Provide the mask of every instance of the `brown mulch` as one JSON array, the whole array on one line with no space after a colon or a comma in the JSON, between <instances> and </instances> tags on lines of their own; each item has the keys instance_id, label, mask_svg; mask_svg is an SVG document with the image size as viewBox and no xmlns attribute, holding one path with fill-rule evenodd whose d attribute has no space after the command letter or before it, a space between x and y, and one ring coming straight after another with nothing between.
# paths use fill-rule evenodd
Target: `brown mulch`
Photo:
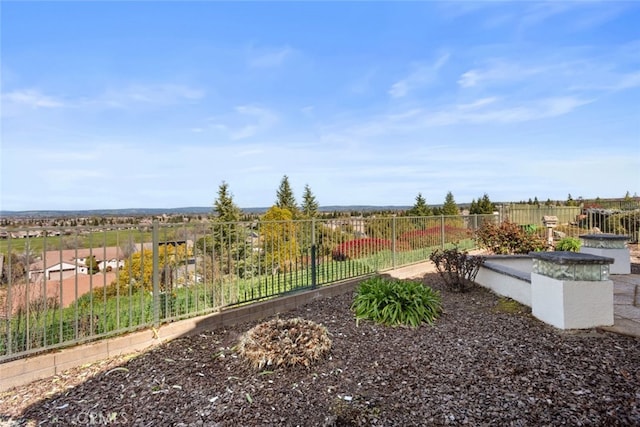
<instances>
[{"instance_id":1,"label":"brown mulch","mask_svg":"<svg viewBox=\"0 0 640 427\"><path fill-rule=\"evenodd\" d=\"M101 362L0 394L0 425L41 425L109 425L162 426L331 426L502 425L525 426L562 425L640 425L640 339L592 329L584 331L560 331L533 318L526 307L501 304L499 297L479 287L466 294L446 292L436 274L427 274L423 282L442 291L444 312L433 327L425 325L415 329L383 327L363 320L357 324L349 308L353 294L318 299L293 312L281 314L280 318L301 317L327 326L333 343L328 356L310 368L280 368L272 370L255 370L233 350L241 334L256 324L251 322L175 340L145 353Z\"/></svg>"}]
</instances>

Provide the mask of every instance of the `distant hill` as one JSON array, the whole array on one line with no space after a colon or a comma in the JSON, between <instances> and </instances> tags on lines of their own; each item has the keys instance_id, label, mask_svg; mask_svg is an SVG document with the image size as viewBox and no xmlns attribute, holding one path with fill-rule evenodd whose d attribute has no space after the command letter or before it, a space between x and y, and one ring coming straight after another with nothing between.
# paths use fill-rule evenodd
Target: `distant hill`
<instances>
[{"instance_id":1,"label":"distant hill","mask_svg":"<svg viewBox=\"0 0 640 427\"><path fill-rule=\"evenodd\" d=\"M180 207L178 208L139 208L117 209L75 210L41 210L19 211L0 211L0 217L73 217L116 216L148 216L184 214L201 215L210 214L212 207ZM362 205L353 205L343 206L323 206L318 209L322 212L350 212L393 211L410 209L412 206L384 206ZM268 207L240 208L245 213L259 214L267 211Z\"/></svg>"}]
</instances>

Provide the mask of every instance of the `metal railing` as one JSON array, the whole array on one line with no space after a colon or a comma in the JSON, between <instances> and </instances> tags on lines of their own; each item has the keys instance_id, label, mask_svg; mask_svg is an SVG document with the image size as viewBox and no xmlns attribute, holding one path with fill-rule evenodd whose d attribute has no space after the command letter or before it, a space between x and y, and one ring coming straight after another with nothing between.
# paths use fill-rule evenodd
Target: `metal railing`
<instances>
[{"instance_id":1,"label":"metal railing","mask_svg":"<svg viewBox=\"0 0 640 427\"><path fill-rule=\"evenodd\" d=\"M472 216L381 217L240 222L234 223L208 222L99 227L45 228L11 229L0 245L0 363L51 349L99 339L172 321L219 311L225 308L364 276L427 260L435 249L456 246L462 249L475 248L474 231L487 221L501 221L500 215L470 215ZM637 226L640 215L631 222ZM621 231L619 226L610 232Z\"/></svg>"},{"instance_id":2,"label":"metal railing","mask_svg":"<svg viewBox=\"0 0 640 427\"><path fill-rule=\"evenodd\" d=\"M532 229L544 229L542 216L554 216L558 218L559 226L555 229L557 234L561 236L576 237L586 234L595 233L608 233L628 236L630 242L638 243L640 236L640 208L623 210L619 209L590 208L576 207L560 207L508 205L498 206L498 214L501 221L507 220Z\"/></svg>"}]
</instances>

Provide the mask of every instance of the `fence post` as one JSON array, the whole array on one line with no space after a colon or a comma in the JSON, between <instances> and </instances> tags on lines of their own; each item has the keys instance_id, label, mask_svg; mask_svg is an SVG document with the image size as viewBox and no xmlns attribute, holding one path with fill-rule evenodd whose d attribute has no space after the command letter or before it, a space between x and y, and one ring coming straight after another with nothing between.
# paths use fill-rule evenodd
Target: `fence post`
<instances>
[{"instance_id":1,"label":"fence post","mask_svg":"<svg viewBox=\"0 0 640 427\"><path fill-rule=\"evenodd\" d=\"M315 218L312 218L311 225L312 228L311 233L311 271L312 289L315 289L317 285L317 252L315 231L316 227Z\"/></svg>"},{"instance_id":2,"label":"fence post","mask_svg":"<svg viewBox=\"0 0 640 427\"><path fill-rule=\"evenodd\" d=\"M8 239L8 245L6 259L7 264L8 274L7 297L6 326L7 324L7 356L12 354L13 345L12 341L13 335L12 331L13 303L12 287L13 285L13 273L12 250L11 245L13 237L9 234ZM26 280L29 280L28 276ZM42 274L46 274L46 272Z\"/></svg>"},{"instance_id":3,"label":"fence post","mask_svg":"<svg viewBox=\"0 0 640 427\"><path fill-rule=\"evenodd\" d=\"M152 224L152 274L153 296L153 322L155 327L158 327L160 322L160 301L159 278L159 254L158 221L154 220Z\"/></svg>"},{"instance_id":4,"label":"fence post","mask_svg":"<svg viewBox=\"0 0 640 427\"><path fill-rule=\"evenodd\" d=\"M444 215L441 215L441 247L444 251L445 247L445 224Z\"/></svg>"},{"instance_id":5,"label":"fence post","mask_svg":"<svg viewBox=\"0 0 640 427\"><path fill-rule=\"evenodd\" d=\"M396 267L396 214L394 214L392 218L392 268L395 269Z\"/></svg>"}]
</instances>

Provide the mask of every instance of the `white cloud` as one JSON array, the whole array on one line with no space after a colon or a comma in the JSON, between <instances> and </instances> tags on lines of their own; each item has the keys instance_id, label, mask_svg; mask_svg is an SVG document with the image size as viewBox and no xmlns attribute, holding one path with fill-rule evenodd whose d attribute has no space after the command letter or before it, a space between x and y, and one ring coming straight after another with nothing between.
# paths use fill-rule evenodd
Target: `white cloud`
<instances>
[{"instance_id":1,"label":"white cloud","mask_svg":"<svg viewBox=\"0 0 640 427\"><path fill-rule=\"evenodd\" d=\"M127 109L143 106L152 107L178 104L186 101L191 102L202 98L205 94L203 90L176 84L162 84L152 85L134 84L126 87L107 90L103 93L94 97L74 98L67 96L64 100L47 95L36 89L17 90L2 94L3 108L3 116L16 115L21 112L25 112L25 108L38 109L70 108L75 109L95 108L100 109L108 108Z\"/></svg>"},{"instance_id":2,"label":"white cloud","mask_svg":"<svg viewBox=\"0 0 640 427\"><path fill-rule=\"evenodd\" d=\"M259 49L249 48L248 57L247 61L249 66L257 68L268 68L281 66L285 61L288 58L294 53L294 49L288 46L269 49Z\"/></svg>"},{"instance_id":3,"label":"white cloud","mask_svg":"<svg viewBox=\"0 0 640 427\"><path fill-rule=\"evenodd\" d=\"M567 96L565 97L550 97L537 99L524 102L510 101L501 101L495 97L482 98L470 103L464 104L444 105L432 110L416 108L401 112L370 117L360 123L345 127L342 131L334 129L330 135L332 141L338 141L342 138L366 139L383 135L406 134L413 132L421 132L428 128L466 124L503 124L527 122L566 115L580 107L589 104L594 100Z\"/></svg>"},{"instance_id":4,"label":"white cloud","mask_svg":"<svg viewBox=\"0 0 640 427\"><path fill-rule=\"evenodd\" d=\"M33 89L27 89L25 90L19 90L3 94L2 96L3 100L15 104L33 108L54 108L65 107L65 102L50 96L42 94L40 91Z\"/></svg>"},{"instance_id":5,"label":"white cloud","mask_svg":"<svg viewBox=\"0 0 640 427\"><path fill-rule=\"evenodd\" d=\"M112 108L127 108L142 104L147 105L171 105L180 103L184 101L194 101L202 98L206 95L203 90L176 84L159 84L155 85L135 84L126 87L108 90L96 99L85 102L91 105L104 106Z\"/></svg>"},{"instance_id":6,"label":"white cloud","mask_svg":"<svg viewBox=\"0 0 640 427\"><path fill-rule=\"evenodd\" d=\"M398 81L392 85L388 92L392 98L400 98L406 96L411 91L420 88L433 82L437 76L439 69L446 64L450 56L449 54L443 54L432 64L427 65L423 64L415 66L413 71L406 77Z\"/></svg>"},{"instance_id":7,"label":"white cloud","mask_svg":"<svg viewBox=\"0 0 640 427\"><path fill-rule=\"evenodd\" d=\"M494 103L498 100L496 97L485 97L487 98L482 98L470 103L457 105L457 108L463 110L467 110L476 109Z\"/></svg>"},{"instance_id":8,"label":"white cloud","mask_svg":"<svg viewBox=\"0 0 640 427\"><path fill-rule=\"evenodd\" d=\"M534 101L521 105L514 104L496 108L488 109L481 111L468 111L468 109L456 107L427 115L425 122L426 126L443 126L461 123L483 124L498 123L517 123L537 120L565 115L582 106L592 102L591 100L586 100L570 97L557 97L553 98L547 98ZM483 104L488 105L494 101Z\"/></svg>"},{"instance_id":9,"label":"white cloud","mask_svg":"<svg viewBox=\"0 0 640 427\"><path fill-rule=\"evenodd\" d=\"M472 69L462 74L457 83L463 88L467 88L479 86L483 84L503 83L508 82L521 81L549 71L550 67L542 65L528 67L502 60L492 60L484 68Z\"/></svg>"},{"instance_id":10,"label":"white cloud","mask_svg":"<svg viewBox=\"0 0 640 427\"><path fill-rule=\"evenodd\" d=\"M575 84L569 88L572 90L577 91L590 91L594 90L599 91L623 91L640 87L640 72L625 73L621 74L606 70L602 70L601 72L595 72L593 75L583 76L583 83Z\"/></svg>"},{"instance_id":11,"label":"white cloud","mask_svg":"<svg viewBox=\"0 0 640 427\"><path fill-rule=\"evenodd\" d=\"M271 128L274 124L278 122L278 115L274 112L268 109L259 107L252 105L242 105L234 108L235 113L209 119L211 121L210 128L225 132L231 140L239 140L252 137Z\"/></svg>"}]
</instances>

